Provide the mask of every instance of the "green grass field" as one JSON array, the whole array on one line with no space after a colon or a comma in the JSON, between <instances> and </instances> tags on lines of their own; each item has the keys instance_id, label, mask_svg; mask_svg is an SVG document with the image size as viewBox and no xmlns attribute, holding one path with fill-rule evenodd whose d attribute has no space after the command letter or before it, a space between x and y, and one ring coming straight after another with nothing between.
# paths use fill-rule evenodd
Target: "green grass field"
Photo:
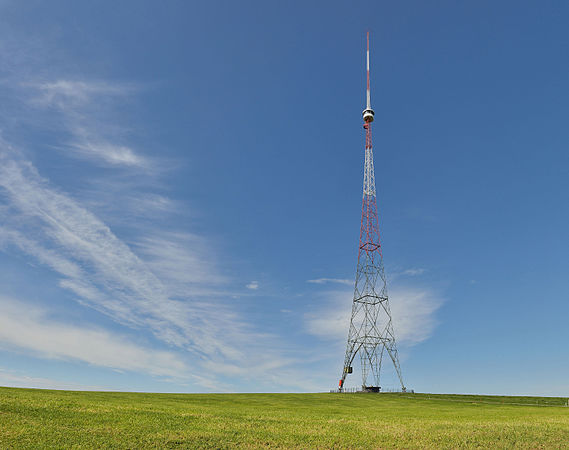
<instances>
[{"instance_id":1,"label":"green grass field","mask_svg":"<svg viewBox=\"0 0 569 450\"><path fill-rule=\"evenodd\" d=\"M56 391L0 388L0 448L138 448L145 447L168 448L286 447L353 448L444 448L470 447L501 448L569 448L569 408L566 399L548 398L432 395L428 394L155 394Z\"/></svg>"}]
</instances>

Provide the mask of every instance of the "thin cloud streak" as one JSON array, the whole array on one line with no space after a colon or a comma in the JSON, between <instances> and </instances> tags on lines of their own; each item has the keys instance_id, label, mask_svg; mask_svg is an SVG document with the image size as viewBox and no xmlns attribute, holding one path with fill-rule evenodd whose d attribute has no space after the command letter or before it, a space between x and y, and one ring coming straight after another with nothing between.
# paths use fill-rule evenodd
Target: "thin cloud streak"
<instances>
[{"instance_id":1,"label":"thin cloud streak","mask_svg":"<svg viewBox=\"0 0 569 450\"><path fill-rule=\"evenodd\" d=\"M165 284L168 295L176 297L183 297L189 294L198 292L202 295L210 294L217 295L216 289L212 287L222 285L230 280L220 274L213 256L205 239L198 235L186 232L164 232L148 231L145 235L133 243L134 248L144 259L147 265Z\"/></svg>"},{"instance_id":2,"label":"thin cloud streak","mask_svg":"<svg viewBox=\"0 0 569 450\"><path fill-rule=\"evenodd\" d=\"M70 146L80 155L88 159L93 158L99 158L110 166L117 166L138 167L143 168L148 165L146 159L137 154L129 147L122 145L115 145L105 142L96 142L86 139L82 142L78 142Z\"/></svg>"},{"instance_id":3,"label":"thin cloud streak","mask_svg":"<svg viewBox=\"0 0 569 450\"><path fill-rule=\"evenodd\" d=\"M12 229L0 228L0 249L5 249L10 245L14 246L24 253L37 259L40 263L45 265L57 272L67 277L74 278L80 278L82 275L82 270L80 266L52 250L46 248L34 241L26 237L18 231Z\"/></svg>"},{"instance_id":4,"label":"thin cloud streak","mask_svg":"<svg viewBox=\"0 0 569 450\"><path fill-rule=\"evenodd\" d=\"M55 110L64 120L66 129L73 137L69 144L63 147L65 154L88 160L94 163L108 167L120 167L143 170L147 172L157 169L155 162L151 161L123 143L117 143L123 140L120 136L125 133L122 128L108 119L113 117L112 106L119 98L131 96L137 89L132 85L94 81L60 79L52 82L30 83L24 83L23 87L38 93L30 99L30 104L39 109L48 110Z\"/></svg>"},{"instance_id":5,"label":"thin cloud streak","mask_svg":"<svg viewBox=\"0 0 569 450\"><path fill-rule=\"evenodd\" d=\"M348 285L353 285L355 281L347 279L329 278L317 278L319 279L315 279L307 280L308 283L317 284L323 284L332 283Z\"/></svg>"},{"instance_id":6,"label":"thin cloud streak","mask_svg":"<svg viewBox=\"0 0 569 450\"><path fill-rule=\"evenodd\" d=\"M402 275L412 276L416 276L424 274L426 271L426 269L422 268L410 268L412 269L407 269L402 272Z\"/></svg>"},{"instance_id":7,"label":"thin cloud streak","mask_svg":"<svg viewBox=\"0 0 569 450\"><path fill-rule=\"evenodd\" d=\"M109 389L108 387L93 385L88 385L66 382L43 377L39 377L31 376L14 371L5 369L0 367L0 386L25 388L48 389L82 391L114 391L114 389Z\"/></svg>"},{"instance_id":8,"label":"thin cloud streak","mask_svg":"<svg viewBox=\"0 0 569 450\"><path fill-rule=\"evenodd\" d=\"M188 207L187 203L174 200L163 194L155 191L164 191L169 189L168 185L162 185L161 181L153 178L130 176L109 177L108 173L104 178L90 179L82 186L77 199L86 208L96 213L99 218L112 226L126 227L132 230L135 236L151 236L165 232L164 226L156 227L156 219L160 220L162 224L179 221L193 216L193 209Z\"/></svg>"},{"instance_id":9,"label":"thin cloud streak","mask_svg":"<svg viewBox=\"0 0 569 450\"><path fill-rule=\"evenodd\" d=\"M152 375L179 378L189 377L188 366L173 352L162 351L140 346L106 330L75 326L51 320L45 310L0 296L0 346L10 349L20 350L45 359L74 360L112 369L142 372Z\"/></svg>"},{"instance_id":10,"label":"thin cloud streak","mask_svg":"<svg viewBox=\"0 0 569 450\"><path fill-rule=\"evenodd\" d=\"M71 80L60 79L56 81L37 83L31 83L23 84L27 87L31 87L37 89L41 94L34 99L34 102L43 106L54 106L62 110L75 106L89 104L95 97L106 96L124 96L132 94L135 90L134 86L130 85L111 83L99 81Z\"/></svg>"}]
</instances>

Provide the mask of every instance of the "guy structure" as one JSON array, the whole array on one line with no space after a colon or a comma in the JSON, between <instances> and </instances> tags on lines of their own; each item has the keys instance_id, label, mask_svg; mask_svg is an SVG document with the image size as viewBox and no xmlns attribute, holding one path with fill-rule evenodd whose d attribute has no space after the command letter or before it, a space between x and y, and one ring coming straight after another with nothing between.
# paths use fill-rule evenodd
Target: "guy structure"
<instances>
[{"instance_id":1,"label":"guy structure","mask_svg":"<svg viewBox=\"0 0 569 450\"><path fill-rule=\"evenodd\" d=\"M393 363L403 391L406 391L402 378L388 297L380 241L372 145L371 125L374 119L374 112L371 107L370 92L369 47L369 31L367 37L367 78L366 107L363 112L365 135L365 158L361 225L357 269L350 325L348 335L347 346L342 374L339 384L340 391L344 390L344 383L347 375L353 372L352 364L358 352L360 357L364 391L380 391L380 373L384 356L390 358ZM372 384L368 384L369 377Z\"/></svg>"}]
</instances>

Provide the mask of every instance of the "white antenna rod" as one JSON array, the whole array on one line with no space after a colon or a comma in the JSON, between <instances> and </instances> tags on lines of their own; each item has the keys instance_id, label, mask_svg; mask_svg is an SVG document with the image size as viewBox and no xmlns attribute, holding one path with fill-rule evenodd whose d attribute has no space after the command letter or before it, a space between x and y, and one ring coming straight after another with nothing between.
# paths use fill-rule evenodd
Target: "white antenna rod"
<instances>
[{"instance_id":1,"label":"white antenna rod","mask_svg":"<svg viewBox=\"0 0 569 450\"><path fill-rule=\"evenodd\" d=\"M369 32L367 32L367 100L366 109L371 109L370 90L370 68L369 47Z\"/></svg>"},{"instance_id":2,"label":"white antenna rod","mask_svg":"<svg viewBox=\"0 0 569 450\"><path fill-rule=\"evenodd\" d=\"M366 67L367 71L367 79L366 102L366 109L362 112L364 121L367 124L373 122L374 118L374 112L371 107L370 90L370 79L369 56L369 32L367 32L367 63Z\"/></svg>"}]
</instances>

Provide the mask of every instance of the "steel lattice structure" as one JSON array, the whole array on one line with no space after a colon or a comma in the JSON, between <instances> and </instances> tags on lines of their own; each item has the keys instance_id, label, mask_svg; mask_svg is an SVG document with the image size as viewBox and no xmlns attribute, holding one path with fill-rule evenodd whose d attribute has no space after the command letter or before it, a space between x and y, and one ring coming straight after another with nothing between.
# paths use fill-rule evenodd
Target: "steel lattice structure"
<instances>
[{"instance_id":1,"label":"steel lattice structure","mask_svg":"<svg viewBox=\"0 0 569 450\"><path fill-rule=\"evenodd\" d=\"M371 107L369 65L369 32L367 38L367 75L366 108L363 112L365 135L365 159L361 224L358 259L352 310L343 370L339 385L340 390L343 389L346 376L353 371L351 367L357 353L360 355L362 374L363 390L380 390L380 373L385 352L392 361L403 391L405 387L402 378L387 291L380 240L374 170L371 125L374 119L374 112ZM370 372L373 384L367 385Z\"/></svg>"}]
</instances>

